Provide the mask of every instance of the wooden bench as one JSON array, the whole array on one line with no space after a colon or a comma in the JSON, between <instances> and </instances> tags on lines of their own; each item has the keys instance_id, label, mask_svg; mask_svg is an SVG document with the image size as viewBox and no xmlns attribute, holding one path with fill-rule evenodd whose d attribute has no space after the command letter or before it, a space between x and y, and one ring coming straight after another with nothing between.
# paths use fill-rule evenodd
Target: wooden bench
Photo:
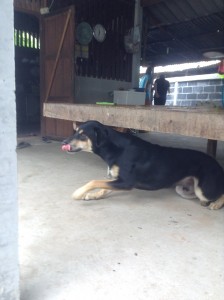
<instances>
[{"instance_id":1,"label":"wooden bench","mask_svg":"<svg viewBox=\"0 0 224 300\"><path fill-rule=\"evenodd\" d=\"M150 106L152 107L140 106L97 105L91 104L74 104L52 103L44 103L43 113L45 117L68 120L75 122L83 122L89 120L97 120L102 123L109 126L127 128L133 128L133 129L173 134L177 134L185 136L204 138L208 140L207 147L207 152L211 155L215 156L216 153L217 141L224 141L224 108L188 107Z\"/></svg>"}]
</instances>

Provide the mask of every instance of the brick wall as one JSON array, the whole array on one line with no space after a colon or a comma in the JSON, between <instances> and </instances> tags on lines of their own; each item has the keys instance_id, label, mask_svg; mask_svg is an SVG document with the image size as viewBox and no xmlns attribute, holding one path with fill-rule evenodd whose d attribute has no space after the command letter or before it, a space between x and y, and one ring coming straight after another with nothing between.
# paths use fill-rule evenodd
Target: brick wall
<instances>
[{"instance_id":1,"label":"brick wall","mask_svg":"<svg viewBox=\"0 0 224 300\"><path fill-rule=\"evenodd\" d=\"M181 106L197 106L201 105L222 106L222 92L224 81L223 79L209 79L207 80L184 81L178 82L177 91L176 105ZM167 95L167 105L175 105L175 83L170 80L170 91L171 93Z\"/></svg>"}]
</instances>

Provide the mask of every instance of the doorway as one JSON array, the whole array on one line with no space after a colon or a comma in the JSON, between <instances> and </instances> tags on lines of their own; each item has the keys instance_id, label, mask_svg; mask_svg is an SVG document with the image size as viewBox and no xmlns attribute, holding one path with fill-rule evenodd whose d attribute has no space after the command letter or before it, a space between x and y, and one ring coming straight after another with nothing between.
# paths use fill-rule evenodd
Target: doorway
<instances>
[{"instance_id":1,"label":"doorway","mask_svg":"<svg viewBox=\"0 0 224 300\"><path fill-rule=\"evenodd\" d=\"M15 71L16 79L15 83L16 87L16 101L17 123L17 135L35 135L40 133L40 115L41 117L40 108L40 61L39 63L40 51L39 26L39 19L33 16L18 12L15 12L14 17L14 30L15 52Z\"/></svg>"}]
</instances>

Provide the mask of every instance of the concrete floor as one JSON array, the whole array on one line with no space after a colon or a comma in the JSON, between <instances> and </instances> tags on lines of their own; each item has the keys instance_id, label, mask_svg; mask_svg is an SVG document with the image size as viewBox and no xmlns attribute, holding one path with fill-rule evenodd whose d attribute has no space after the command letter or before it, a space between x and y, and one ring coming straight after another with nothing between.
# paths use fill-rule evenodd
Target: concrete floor
<instances>
[{"instance_id":1,"label":"concrete floor","mask_svg":"<svg viewBox=\"0 0 224 300\"><path fill-rule=\"evenodd\" d=\"M17 150L18 156L20 219L20 239L19 243L21 275L21 300L112 300L116 299L141 300L224 300L224 209L212 211L200 206L198 200L186 200L181 198L171 189L152 192L147 191L115 192L106 199L91 201L73 201L70 196L75 189L92 179L101 179L106 177L106 166L101 159L91 153L79 153L75 155L68 155L60 150L60 142L45 143L38 137L20 137L19 141L29 142L32 146ZM206 144L206 140L185 138L159 134L142 134L142 137L161 144L177 145L204 150ZM218 150L218 158L224 166L224 144L220 142Z\"/></svg>"}]
</instances>

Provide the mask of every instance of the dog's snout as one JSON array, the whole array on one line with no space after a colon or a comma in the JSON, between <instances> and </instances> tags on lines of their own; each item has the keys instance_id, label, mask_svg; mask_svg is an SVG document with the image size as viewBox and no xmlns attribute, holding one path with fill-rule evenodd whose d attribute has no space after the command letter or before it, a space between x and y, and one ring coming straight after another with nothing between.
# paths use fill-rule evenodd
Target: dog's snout
<instances>
[{"instance_id":1,"label":"dog's snout","mask_svg":"<svg viewBox=\"0 0 224 300\"><path fill-rule=\"evenodd\" d=\"M63 145L65 145L69 143L67 142L69 141L65 140L60 143Z\"/></svg>"}]
</instances>

